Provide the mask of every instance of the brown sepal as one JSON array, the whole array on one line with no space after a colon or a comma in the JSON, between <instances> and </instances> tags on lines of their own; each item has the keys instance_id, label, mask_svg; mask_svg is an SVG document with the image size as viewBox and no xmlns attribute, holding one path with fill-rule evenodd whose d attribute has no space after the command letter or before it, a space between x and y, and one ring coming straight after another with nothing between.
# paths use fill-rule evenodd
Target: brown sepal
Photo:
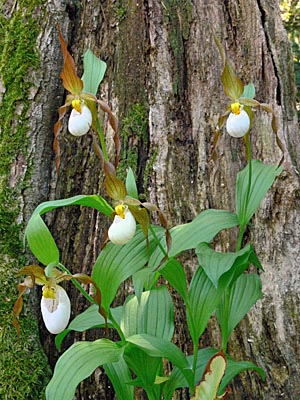
<instances>
[{"instance_id":1,"label":"brown sepal","mask_svg":"<svg viewBox=\"0 0 300 400\"><path fill-rule=\"evenodd\" d=\"M61 122L67 110L68 105L67 103L65 104L59 108L58 113L59 113L59 117L57 121L54 126L54 136L53 147L56 157L55 161L56 165L56 173L58 173L58 171L60 163L61 156L60 155L60 148L59 144L58 137L61 127Z\"/></svg>"},{"instance_id":2,"label":"brown sepal","mask_svg":"<svg viewBox=\"0 0 300 400\"><path fill-rule=\"evenodd\" d=\"M95 153L99 159L103 168L104 165L104 156L102 150L99 145L98 142L98 137L96 133L94 132L92 133L93 141L93 146Z\"/></svg>"},{"instance_id":3,"label":"brown sepal","mask_svg":"<svg viewBox=\"0 0 300 400\"><path fill-rule=\"evenodd\" d=\"M237 75L234 70L234 68L231 62L226 55L225 51L216 35L213 34L215 42L219 50L219 52L223 60L224 64L224 68L221 76L221 80L223 85L224 92L230 99L234 101L239 98L242 94L244 90L244 86L241 80Z\"/></svg>"},{"instance_id":4,"label":"brown sepal","mask_svg":"<svg viewBox=\"0 0 300 400\"><path fill-rule=\"evenodd\" d=\"M14 315L13 326L15 327L17 334L19 340L20 338L20 325L18 321L18 318L22 310L23 306L23 297L22 297L28 288L33 288L34 284L34 280L35 279L30 276L25 278L24 282L18 284L18 290L19 294L17 299L15 303L14 304L13 311Z\"/></svg>"},{"instance_id":5,"label":"brown sepal","mask_svg":"<svg viewBox=\"0 0 300 400\"><path fill-rule=\"evenodd\" d=\"M149 214L145 208L141 208L134 206L128 205L128 207L135 219L140 225L145 237L147 240L147 246L148 244L148 233L150 222Z\"/></svg>"},{"instance_id":6,"label":"brown sepal","mask_svg":"<svg viewBox=\"0 0 300 400\"><path fill-rule=\"evenodd\" d=\"M218 155L216 150L217 146L218 143L221 136L221 130L225 123L228 116L230 112L229 108L226 112L219 117L218 122L217 130L215 132L213 137L212 152L210 159L213 160L214 164L216 164L217 163Z\"/></svg>"},{"instance_id":7,"label":"brown sepal","mask_svg":"<svg viewBox=\"0 0 300 400\"><path fill-rule=\"evenodd\" d=\"M68 53L67 47L60 30L60 26L58 23L58 33L59 39L62 49L64 60L64 64L63 69L60 76L63 82L64 88L74 95L79 95L82 91L83 87L83 83L81 79L77 76L76 72L75 63L73 58L69 52Z\"/></svg>"},{"instance_id":8,"label":"brown sepal","mask_svg":"<svg viewBox=\"0 0 300 400\"><path fill-rule=\"evenodd\" d=\"M121 145L120 138L118 134L118 119L115 117L110 108L105 102L101 100L96 100L99 105L102 111L108 114L108 116L109 122L114 132L114 138L113 138L115 146L116 151L114 167L117 168L119 162L121 149Z\"/></svg>"},{"instance_id":9,"label":"brown sepal","mask_svg":"<svg viewBox=\"0 0 300 400\"><path fill-rule=\"evenodd\" d=\"M104 182L105 186L108 196L117 201L122 201L125 199L127 192L126 193L126 188L124 184L116 175L115 167L109 162L105 162L104 164L105 180Z\"/></svg>"},{"instance_id":10,"label":"brown sepal","mask_svg":"<svg viewBox=\"0 0 300 400\"><path fill-rule=\"evenodd\" d=\"M30 275L30 276L32 279L34 285L37 279L39 281L36 283L42 284L46 284L48 280L48 279L45 274L45 272L43 268L37 265L30 265L22 268L18 271L18 275Z\"/></svg>"}]
</instances>

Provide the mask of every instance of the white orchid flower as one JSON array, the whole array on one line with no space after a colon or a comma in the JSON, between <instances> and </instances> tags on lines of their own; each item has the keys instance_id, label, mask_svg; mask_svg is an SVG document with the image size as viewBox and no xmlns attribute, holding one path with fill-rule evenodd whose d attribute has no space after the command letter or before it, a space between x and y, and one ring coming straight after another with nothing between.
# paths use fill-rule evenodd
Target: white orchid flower
<instances>
[{"instance_id":1,"label":"white orchid flower","mask_svg":"<svg viewBox=\"0 0 300 400\"><path fill-rule=\"evenodd\" d=\"M120 204L115 207L116 216L115 214L114 220L108 231L108 236L111 241L115 244L122 245L126 243L132 239L135 233L136 229L136 222L133 216L128 207L122 204Z\"/></svg>"},{"instance_id":2,"label":"white orchid flower","mask_svg":"<svg viewBox=\"0 0 300 400\"><path fill-rule=\"evenodd\" d=\"M68 129L71 134L75 136L82 136L88 132L92 124L92 114L90 110L83 102L78 99L72 101L73 108L69 118Z\"/></svg>"},{"instance_id":3,"label":"white orchid flower","mask_svg":"<svg viewBox=\"0 0 300 400\"><path fill-rule=\"evenodd\" d=\"M242 137L249 131L250 127L250 120L249 116L247 112L243 110L243 106L241 106L239 102L231 104L231 108L232 112L230 113L226 123L226 129L229 135L234 136L232 137L238 138Z\"/></svg>"},{"instance_id":4,"label":"white orchid flower","mask_svg":"<svg viewBox=\"0 0 300 400\"><path fill-rule=\"evenodd\" d=\"M70 317L71 307L69 298L65 290L61 286L57 285L49 286L51 285L46 285L42 287L43 293L41 301L41 310L44 322L46 327L49 332L53 334L57 334L63 331L67 327Z\"/></svg>"}]
</instances>

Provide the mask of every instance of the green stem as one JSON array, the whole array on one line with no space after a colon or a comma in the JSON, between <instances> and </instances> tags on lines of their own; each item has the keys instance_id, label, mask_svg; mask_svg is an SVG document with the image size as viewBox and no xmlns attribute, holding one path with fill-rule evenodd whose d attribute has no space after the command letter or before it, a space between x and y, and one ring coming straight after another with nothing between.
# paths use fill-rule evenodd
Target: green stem
<instances>
[{"instance_id":1,"label":"green stem","mask_svg":"<svg viewBox=\"0 0 300 400\"><path fill-rule=\"evenodd\" d=\"M104 135L98 117L97 117L96 121L98 137L99 137L100 143L104 158L105 161L108 161L108 157L106 147Z\"/></svg>"},{"instance_id":2,"label":"green stem","mask_svg":"<svg viewBox=\"0 0 300 400\"><path fill-rule=\"evenodd\" d=\"M126 343L126 339L119 325L116 321L112 315L111 311L109 309L108 318L112 323L114 327L117 331L123 344L125 344Z\"/></svg>"},{"instance_id":3,"label":"green stem","mask_svg":"<svg viewBox=\"0 0 300 400\"><path fill-rule=\"evenodd\" d=\"M229 308L230 294L231 288L229 287L227 288L226 288L223 299L224 303L224 313L226 321L228 321L229 315ZM226 331L226 336L223 336L224 332L222 332L222 348L224 351L226 353L228 341L229 338L227 330Z\"/></svg>"},{"instance_id":4,"label":"green stem","mask_svg":"<svg viewBox=\"0 0 300 400\"><path fill-rule=\"evenodd\" d=\"M199 353L198 343L194 343L193 346L193 364L192 368L194 375L195 378L197 364L198 358L198 351Z\"/></svg>"},{"instance_id":5,"label":"green stem","mask_svg":"<svg viewBox=\"0 0 300 400\"><path fill-rule=\"evenodd\" d=\"M240 225L239 232L239 234L236 247L236 252L240 250L242 245L243 236L245 231L245 226Z\"/></svg>"},{"instance_id":6,"label":"green stem","mask_svg":"<svg viewBox=\"0 0 300 400\"><path fill-rule=\"evenodd\" d=\"M162 245L153 228L150 224L149 227L149 229L152 235L155 240L156 243L161 250L165 257L169 259L167 251L165 249Z\"/></svg>"},{"instance_id":7,"label":"green stem","mask_svg":"<svg viewBox=\"0 0 300 400\"><path fill-rule=\"evenodd\" d=\"M248 164L248 181L247 190L244 203L243 210L243 220L245 221L247 209L248 207L250 196L251 187L252 181L252 159L251 150L250 135L249 133L244 137L246 147L246 151ZM246 226L247 224L243 223L245 224L240 225L240 227L238 239L236 247L236 251L238 251L241 249L243 237L245 232Z\"/></svg>"},{"instance_id":8,"label":"green stem","mask_svg":"<svg viewBox=\"0 0 300 400\"><path fill-rule=\"evenodd\" d=\"M71 278L71 280L74 285L83 295L87 300L94 304L96 304L95 300L87 293L81 285L75 278ZM67 274L72 275L71 273L63 264L59 263L58 267Z\"/></svg>"},{"instance_id":9,"label":"green stem","mask_svg":"<svg viewBox=\"0 0 300 400\"><path fill-rule=\"evenodd\" d=\"M83 295L87 300L94 304L97 304L93 298L84 290L79 282L74 278L70 279L75 286ZM126 341L125 337L119 325L113 317L110 311L109 310L108 318L112 323L114 327L117 331L123 343L127 342ZM59 263L59 268L63 271L69 275L73 275L71 273L63 264Z\"/></svg>"},{"instance_id":10,"label":"green stem","mask_svg":"<svg viewBox=\"0 0 300 400\"><path fill-rule=\"evenodd\" d=\"M154 393L153 389L151 388L145 388L146 393L148 398L148 400L157 400L157 396Z\"/></svg>"}]
</instances>

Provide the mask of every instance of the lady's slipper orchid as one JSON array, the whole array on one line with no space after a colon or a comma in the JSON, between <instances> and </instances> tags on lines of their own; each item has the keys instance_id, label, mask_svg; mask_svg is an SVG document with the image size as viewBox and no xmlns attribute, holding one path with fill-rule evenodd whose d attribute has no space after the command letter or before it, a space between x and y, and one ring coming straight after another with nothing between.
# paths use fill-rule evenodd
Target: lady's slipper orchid
<instances>
[{"instance_id":1,"label":"lady's slipper orchid","mask_svg":"<svg viewBox=\"0 0 300 400\"><path fill-rule=\"evenodd\" d=\"M72 103L73 108L69 120L68 125L68 129L71 134L75 136L82 136L88 132L92 124L92 114L90 110L84 103L79 100L73 100Z\"/></svg>"},{"instance_id":2,"label":"lady's slipper orchid","mask_svg":"<svg viewBox=\"0 0 300 400\"><path fill-rule=\"evenodd\" d=\"M65 290L61 286L57 285L52 286L46 285L43 288L41 303L41 310L44 322L46 327L49 332L53 334L57 334L63 331L67 327L70 317L71 307L69 298Z\"/></svg>"},{"instance_id":3,"label":"lady's slipper orchid","mask_svg":"<svg viewBox=\"0 0 300 400\"><path fill-rule=\"evenodd\" d=\"M230 113L226 123L226 129L230 136L237 138L243 137L249 130L250 128L250 119L246 111L243 110L243 106L241 106L239 102L231 104L231 110L232 112Z\"/></svg>"},{"instance_id":4,"label":"lady's slipper orchid","mask_svg":"<svg viewBox=\"0 0 300 400\"><path fill-rule=\"evenodd\" d=\"M111 241L115 244L122 245L130 241L133 237L135 233L136 229L136 223L135 219L132 214L129 210L128 207L122 204L120 204L115 207L115 211L116 215L115 214L114 220L108 231L108 236Z\"/></svg>"}]
</instances>

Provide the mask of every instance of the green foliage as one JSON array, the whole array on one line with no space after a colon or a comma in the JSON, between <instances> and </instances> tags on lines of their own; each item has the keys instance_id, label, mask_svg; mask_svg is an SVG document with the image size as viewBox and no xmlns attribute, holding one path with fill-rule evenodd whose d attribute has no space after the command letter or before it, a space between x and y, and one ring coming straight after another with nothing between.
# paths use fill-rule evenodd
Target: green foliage
<instances>
[{"instance_id":1,"label":"green foliage","mask_svg":"<svg viewBox=\"0 0 300 400\"><path fill-rule=\"evenodd\" d=\"M226 360L225 356L221 353L217 353L210 359L207 365L201 382L196 388L195 396L190 400L215 400L221 380L224 374L226 367Z\"/></svg>"},{"instance_id":2,"label":"green foliage","mask_svg":"<svg viewBox=\"0 0 300 400\"><path fill-rule=\"evenodd\" d=\"M130 168L126 171L120 167L117 173L126 175L126 183L118 177L114 166L107 160L104 140L100 140L105 160L104 167L106 192L123 211L123 203L128 205L134 219L140 223L133 238L124 245L106 244L96 260L91 278L83 274L74 275L72 281L93 305L74 319L67 328L57 336L55 344L59 347L67 334L73 330L80 332L92 328L114 329L118 335L118 340L99 339L93 342L76 342L59 358L52 378L46 389L46 400L71 400L74 396L77 385L99 366L103 366L119 398L133 400L135 385L143 388L150 400L171 399L176 388L188 386L191 396L198 383L194 399L209 400L227 397L226 385L237 374L246 369L254 369L264 377L263 371L251 363L237 362L225 354L229 337L232 331L262 295L260 276L254 273L244 273L251 264L262 271L262 267L250 243L241 249L245 228L250 221L281 169L251 160L250 140L248 133L245 140L248 166L238 174L236 186L236 214L225 210L204 210L190 223L176 226L169 230L166 218L155 204L138 202L138 189L127 151L136 151L133 165L137 165L139 145L147 143L147 108L136 102L125 117L123 123L124 155L123 164ZM57 283L61 279L73 277L60 274L54 266L68 274L68 269L60 263L60 253L53 237L41 217L47 212L62 206L78 205L92 207L107 217L113 216L113 209L101 196L81 196L46 202L36 208L25 230L25 236L31 250L37 259L46 266L47 277ZM217 38L214 38L224 62L224 69L221 78L225 93L233 101L243 96L240 102L249 108L259 106L273 115L272 127L279 145L273 110L268 105L261 105L253 98L256 92L252 83L244 87ZM187 356L172 341L174 330L174 312L169 287L176 289L185 304L189 331L193 344L193 354ZM86 89L95 94L105 72L105 65L91 53L87 52L84 59L85 67L84 83ZM199 340L215 311L222 333L221 349L199 349ZM236 227L240 229L235 252L221 253L211 248L210 243L220 231ZM175 258L187 250L192 250L198 258L199 264L188 285L183 265ZM130 277L133 281L135 294L129 295L122 306L111 308L120 285ZM177 0L165 2L169 21L174 22L181 12L180 5L188 3ZM43 293L50 303L55 299L60 307L60 300L52 289L47 286ZM156 211L162 226L150 225L149 213ZM94 296L88 294L74 278L81 282L94 285ZM173 370L169 376L165 375L165 359ZM118 226L124 216L121 211L113 226ZM115 143L118 151L119 138L115 134ZM168 286L160 281L161 276L168 281ZM227 113L222 116L224 124Z\"/></svg>"},{"instance_id":3,"label":"green foliage","mask_svg":"<svg viewBox=\"0 0 300 400\"><path fill-rule=\"evenodd\" d=\"M46 398L49 400L73 400L77 385L91 374L98 366L109 363L118 362L124 350L117 345L117 344L106 339L100 339L93 342L78 342L73 345L61 356L56 365L53 376L46 389Z\"/></svg>"},{"instance_id":4,"label":"green foliage","mask_svg":"<svg viewBox=\"0 0 300 400\"><path fill-rule=\"evenodd\" d=\"M221 328L223 348L226 348L229 336L233 330L248 312L253 305L262 297L262 286L260 277L256 274L244 274L239 276L237 280L232 285L224 294L224 301L220 303L217 312L217 317Z\"/></svg>"},{"instance_id":5,"label":"green foliage","mask_svg":"<svg viewBox=\"0 0 300 400\"><path fill-rule=\"evenodd\" d=\"M251 170L249 165L243 170L238 173L237 177L235 201L236 205L236 212L241 226L245 226L250 220L259 206L265 195L273 183L275 179L282 171L282 167L278 167L273 165L267 165L257 160L251 160ZM250 186L248 186L250 181Z\"/></svg>"},{"instance_id":6,"label":"green foliage","mask_svg":"<svg viewBox=\"0 0 300 400\"><path fill-rule=\"evenodd\" d=\"M84 55L83 64L84 62L84 73L82 79L84 86L84 91L91 94L96 95L100 84L104 77L105 72L107 67L105 62L104 62L94 55L92 51L88 49Z\"/></svg>"},{"instance_id":7,"label":"green foliage","mask_svg":"<svg viewBox=\"0 0 300 400\"><path fill-rule=\"evenodd\" d=\"M227 386L235 376L246 370L253 370L257 372L260 376L262 380L265 380L265 374L263 370L254 364L250 362L242 361L235 361L230 357L226 353L227 363L227 367L219 388L219 393L223 393ZM177 388L181 388L188 387L188 384L184 376L180 370L175 367L169 377L169 379L166 383L164 387L164 392L165 400L171 400L174 392ZM206 366L212 356L218 352L218 350L213 348L202 348L199 353L196 366L195 377L195 382L199 382L204 372ZM193 360L193 356L187 356L187 359L190 365L192 364Z\"/></svg>"},{"instance_id":8,"label":"green foliage","mask_svg":"<svg viewBox=\"0 0 300 400\"><path fill-rule=\"evenodd\" d=\"M25 232L25 236L32 252L38 260L46 266L51 263L59 264L59 251L49 230L40 216L49 211L60 207L72 205L80 205L92 207L106 215L109 216L113 213L113 209L109 205L101 196L93 195L88 196L80 195L67 199L43 202L36 208L27 225Z\"/></svg>"}]
</instances>

